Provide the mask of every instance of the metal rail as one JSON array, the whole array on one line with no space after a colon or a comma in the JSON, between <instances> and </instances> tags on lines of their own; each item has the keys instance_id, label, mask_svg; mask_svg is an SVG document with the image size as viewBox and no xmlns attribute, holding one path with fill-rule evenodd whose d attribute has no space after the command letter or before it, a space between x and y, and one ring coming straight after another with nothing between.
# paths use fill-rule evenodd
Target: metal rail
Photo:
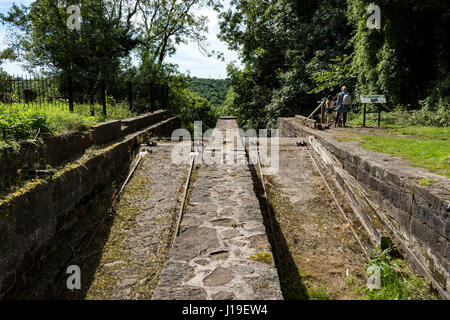
<instances>
[{"instance_id":1,"label":"metal rail","mask_svg":"<svg viewBox=\"0 0 450 320\"><path fill-rule=\"evenodd\" d=\"M149 152L150 151L144 150L146 151L140 151L138 155L138 158L135 164L129 174L118 193L117 198L119 200L124 189L131 177L134 173L141 160L147 156Z\"/></svg>"},{"instance_id":2,"label":"metal rail","mask_svg":"<svg viewBox=\"0 0 450 320\"><path fill-rule=\"evenodd\" d=\"M306 148L307 151L312 161L313 165L315 168L319 173L323 181L327 187L332 197L336 203L341 213L345 219L349 224L353 235L362 249L369 261L371 260L370 256L361 241L356 231L353 227L353 223L352 222L348 217L343 209L339 203L333 191L329 185L317 164L308 148Z\"/></svg>"},{"instance_id":3,"label":"metal rail","mask_svg":"<svg viewBox=\"0 0 450 320\"><path fill-rule=\"evenodd\" d=\"M179 233L179 230L181 223L185 207L187 194L189 187L193 169L195 163L195 159L197 154L196 152L192 152L191 155L191 162L190 167L185 186L181 205L180 210L178 216L177 222L174 235L172 242L171 249L174 245L177 237Z\"/></svg>"},{"instance_id":4,"label":"metal rail","mask_svg":"<svg viewBox=\"0 0 450 320\"><path fill-rule=\"evenodd\" d=\"M318 107L306 118L310 118L314 115L316 115L314 114L320 110L318 109L321 109L323 105L325 102L326 101L322 101Z\"/></svg>"}]
</instances>

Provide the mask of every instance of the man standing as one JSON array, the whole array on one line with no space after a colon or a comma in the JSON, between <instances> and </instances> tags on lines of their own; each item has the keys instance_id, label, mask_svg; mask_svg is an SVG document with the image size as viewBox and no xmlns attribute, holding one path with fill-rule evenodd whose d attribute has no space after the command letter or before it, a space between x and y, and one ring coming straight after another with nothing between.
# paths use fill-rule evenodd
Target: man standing
<instances>
[{"instance_id":1,"label":"man standing","mask_svg":"<svg viewBox=\"0 0 450 320\"><path fill-rule=\"evenodd\" d=\"M343 126L345 127L346 124L347 114L348 113L352 103L350 94L347 92L347 88L344 86L342 86L341 90L342 91L338 94L336 103L338 107L337 108L337 114L335 124L335 128L342 114L343 120Z\"/></svg>"}]
</instances>

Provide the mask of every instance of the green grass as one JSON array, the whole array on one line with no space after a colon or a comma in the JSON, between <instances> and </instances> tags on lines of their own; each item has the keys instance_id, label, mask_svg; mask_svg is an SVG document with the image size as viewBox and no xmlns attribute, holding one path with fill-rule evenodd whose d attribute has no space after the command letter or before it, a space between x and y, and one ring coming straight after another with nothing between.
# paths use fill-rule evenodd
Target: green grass
<instances>
[{"instance_id":1,"label":"green grass","mask_svg":"<svg viewBox=\"0 0 450 320\"><path fill-rule=\"evenodd\" d=\"M432 127L391 125L391 128L385 131L381 131L382 135L374 135L350 131L348 135L337 140L355 141L359 141L362 148L373 151L388 154L392 156L398 156L408 161L411 166L420 167L425 168L433 172L450 178L450 127Z\"/></svg>"},{"instance_id":2,"label":"green grass","mask_svg":"<svg viewBox=\"0 0 450 320\"><path fill-rule=\"evenodd\" d=\"M433 127L413 126L407 127L401 126L397 126L390 130L389 129L389 133L399 135L405 135L423 138L426 139L441 140L445 140L450 141L450 127Z\"/></svg>"},{"instance_id":3,"label":"green grass","mask_svg":"<svg viewBox=\"0 0 450 320\"><path fill-rule=\"evenodd\" d=\"M435 183L436 182L438 181L434 179L427 179L423 178L425 179L420 179L418 182L420 185L425 186L431 185Z\"/></svg>"},{"instance_id":4,"label":"green grass","mask_svg":"<svg viewBox=\"0 0 450 320\"><path fill-rule=\"evenodd\" d=\"M103 122L109 120L127 118L133 116L127 105L118 103L107 107L107 116L103 116L102 105L96 105L93 106L81 104L74 104L74 113L70 112L67 105L55 105L47 103L41 105L25 104L16 104L8 105L0 103L0 148L12 144L21 140L33 138L38 130L43 133L50 133L55 134L72 131L83 131L89 128L93 124ZM94 116L91 116L91 107L94 111Z\"/></svg>"},{"instance_id":5,"label":"green grass","mask_svg":"<svg viewBox=\"0 0 450 320\"><path fill-rule=\"evenodd\" d=\"M397 124L390 120L383 120L379 123L381 127L388 127L388 134L399 135L404 135L424 138L433 139L446 140L450 140L450 126L445 127L425 126L412 126L401 124ZM362 126L362 121L359 117L348 121L350 125L357 126ZM378 124L376 120L371 120L367 119L366 126L377 126Z\"/></svg>"},{"instance_id":6,"label":"green grass","mask_svg":"<svg viewBox=\"0 0 450 320\"><path fill-rule=\"evenodd\" d=\"M363 293L368 299L373 300L434 300L439 298L431 289L429 281L416 276L405 268L404 261L399 258L395 259L390 256L391 249L387 249L383 251L379 250L375 252L374 251L372 261L365 267L373 266L377 266L380 268L381 278L381 287L378 289L363 289Z\"/></svg>"},{"instance_id":7,"label":"green grass","mask_svg":"<svg viewBox=\"0 0 450 320\"><path fill-rule=\"evenodd\" d=\"M411 166L426 168L431 171L450 178L450 163L448 159L450 158L450 142L447 140L415 139L400 137L378 136L362 134L361 146L365 149L388 154L392 156L398 156L408 161Z\"/></svg>"},{"instance_id":8,"label":"green grass","mask_svg":"<svg viewBox=\"0 0 450 320\"><path fill-rule=\"evenodd\" d=\"M317 286L308 288L308 295L310 300L332 300L332 297L330 293L328 292L327 287L325 283L323 283Z\"/></svg>"}]
</instances>

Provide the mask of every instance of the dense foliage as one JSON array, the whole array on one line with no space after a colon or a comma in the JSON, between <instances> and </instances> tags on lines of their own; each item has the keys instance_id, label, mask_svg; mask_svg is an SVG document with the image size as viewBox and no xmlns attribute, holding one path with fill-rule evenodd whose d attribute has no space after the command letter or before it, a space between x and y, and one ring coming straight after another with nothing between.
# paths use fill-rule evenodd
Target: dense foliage
<instances>
[{"instance_id":1,"label":"dense foliage","mask_svg":"<svg viewBox=\"0 0 450 320\"><path fill-rule=\"evenodd\" d=\"M92 105L75 104L73 113L69 111L67 107L65 108L51 104L42 104L38 105L26 104L20 104L6 105L0 102L0 141L7 142L24 139L31 139L38 133L58 133L79 130L86 130L89 125L107 120L127 118L133 116L127 104L120 104L108 105L107 110L107 117L105 118L103 114L101 105ZM91 116L91 109L93 108L95 116Z\"/></svg>"},{"instance_id":2,"label":"dense foliage","mask_svg":"<svg viewBox=\"0 0 450 320\"><path fill-rule=\"evenodd\" d=\"M212 107L216 108L220 106L224 103L226 96L230 86L229 83L229 79L213 79L192 77L188 77L189 85L190 90L197 93L204 98L208 100Z\"/></svg>"},{"instance_id":3,"label":"dense foliage","mask_svg":"<svg viewBox=\"0 0 450 320\"><path fill-rule=\"evenodd\" d=\"M202 121L202 127L204 131L215 126L217 118L208 100L197 93L189 90L189 83L187 78L180 74L180 75L171 77L169 85L169 98L171 111L175 114L177 114L181 121L183 127L189 130L193 135L194 121Z\"/></svg>"},{"instance_id":4,"label":"dense foliage","mask_svg":"<svg viewBox=\"0 0 450 320\"><path fill-rule=\"evenodd\" d=\"M213 51L208 51L206 43L207 17L199 14L200 9L206 6L218 9L221 3L216 0L186 0L164 1L142 0L35 0L28 6L18 6L14 4L7 13L0 14L0 20L8 29L8 46L0 55L0 63L6 59L22 62L26 70L33 74L37 71L53 79L58 79L59 92L67 92L68 76L75 78L74 89L76 93L81 92L92 101L98 96L101 89L101 79L109 79L113 83L133 82L135 88L148 82L159 83L178 83L179 74L177 66L166 62L166 58L174 54L176 45L181 43L194 42L204 54L221 56ZM213 114L209 102L188 90L186 85L180 86L176 85L171 90L172 101L170 109L181 118L187 127L192 119L202 120L210 126L211 120L209 114ZM80 5L82 21L80 30L69 30L66 23L69 16L66 9L70 5ZM221 95L213 103L218 103ZM180 102L188 105L181 106Z\"/></svg>"},{"instance_id":5,"label":"dense foliage","mask_svg":"<svg viewBox=\"0 0 450 320\"><path fill-rule=\"evenodd\" d=\"M326 66L329 60L347 52L346 46L351 36L351 29L345 24L346 0L330 1L300 1L282 0L274 1L246 0L244 1L234 1L235 9L221 14L221 38L227 42L230 48L239 50L244 67L240 68L230 65L228 71L235 94L234 107L238 112L241 124L245 127L263 127L274 125L278 116L288 116L313 108L319 95L310 93L316 86L310 78L310 73Z\"/></svg>"},{"instance_id":6,"label":"dense foliage","mask_svg":"<svg viewBox=\"0 0 450 320\"><path fill-rule=\"evenodd\" d=\"M425 113L450 109L449 55L450 51L448 37L450 6L447 0L425 2L417 0L397 1L382 0L377 2L381 9L381 30L367 28L369 0L307 0L303 1L287 0L268 1L264 0L234 0L234 9L221 13L221 38L226 41L231 49L239 50L244 67L229 66L229 74L234 93L231 109L236 110L242 125L256 127L274 126L277 116L289 116L308 113L317 106L316 101L330 94L336 95L341 85L347 85L356 103L360 94L385 94L391 107L400 104L409 109L423 108ZM441 121L434 121L427 124L449 125Z\"/></svg>"}]
</instances>

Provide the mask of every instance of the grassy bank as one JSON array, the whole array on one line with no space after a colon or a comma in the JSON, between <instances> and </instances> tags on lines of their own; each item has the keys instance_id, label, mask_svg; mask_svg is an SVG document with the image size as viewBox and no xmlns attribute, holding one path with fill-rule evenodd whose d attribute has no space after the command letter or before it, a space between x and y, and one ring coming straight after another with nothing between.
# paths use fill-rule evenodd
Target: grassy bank
<instances>
[{"instance_id":1,"label":"grassy bank","mask_svg":"<svg viewBox=\"0 0 450 320\"><path fill-rule=\"evenodd\" d=\"M68 105L54 105L49 103L40 105L24 104L16 104L8 105L0 103L0 147L12 144L21 140L33 138L36 134L38 130L43 133L50 133L55 134L78 130L82 131L87 129L91 125L109 120L126 118L134 116L126 104L121 104L109 105L107 108L107 117L103 116L102 105L96 105L74 104L74 112L69 111Z\"/></svg>"},{"instance_id":2,"label":"grassy bank","mask_svg":"<svg viewBox=\"0 0 450 320\"><path fill-rule=\"evenodd\" d=\"M358 132L352 131L346 132L344 136L336 137L340 140L352 140L359 141L362 148L369 150L388 154L392 156L398 156L408 161L411 166L420 167L425 168L433 172L450 178L450 127L432 127L410 126L391 125L387 130L369 129L366 131Z\"/></svg>"}]
</instances>

